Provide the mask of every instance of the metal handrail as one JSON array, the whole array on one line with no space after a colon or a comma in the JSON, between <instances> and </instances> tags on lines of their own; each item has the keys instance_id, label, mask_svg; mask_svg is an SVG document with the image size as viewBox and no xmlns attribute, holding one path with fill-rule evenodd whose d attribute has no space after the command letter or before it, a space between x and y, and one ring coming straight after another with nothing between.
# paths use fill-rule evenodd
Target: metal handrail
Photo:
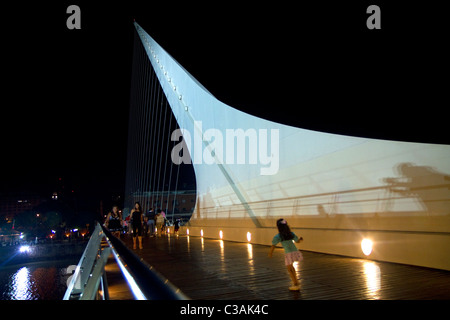
<instances>
[{"instance_id":1,"label":"metal handrail","mask_svg":"<svg viewBox=\"0 0 450 320\"><path fill-rule=\"evenodd\" d=\"M65 294L63 300L94 300L100 289L103 299L108 299L109 297L106 278L104 269L108 256L112 253L127 283L136 299L141 300L185 300L189 298L181 292L181 290L172 284L138 256L126 247L124 243L112 235L110 231L98 223L76 268ZM104 237L109 246L102 249L101 242Z\"/></svg>"},{"instance_id":2,"label":"metal handrail","mask_svg":"<svg viewBox=\"0 0 450 320\"><path fill-rule=\"evenodd\" d=\"M133 293L137 299L148 300L183 300L190 299L175 286L167 279L160 274L142 259L129 249L126 246L123 242L111 234L112 233L103 226L102 227L103 231L109 244L112 249L112 252Z\"/></svg>"},{"instance_id":3,"label":"metal handrail","mask_svg":"<svg viewBox=\"0 0 450 320\"><path fill-rule=\"evenodd\" d=\"M101 241L104 236L103 232L99 224L97 224L82 255L69 283L66 291L63 300L67 300L86 299L89 294L85 294L87 288L92 288L92 274L96 273L100 270L102 276L104 264L106 263L105 257L107 252L103 253L102 259L98 259L98 255L101 245ZM93 280L97 283L98 278ZM97 290L98 286L97 287L92 289ZM88 285L89 281L91 284Z\"/></svg>"}]
</instances>

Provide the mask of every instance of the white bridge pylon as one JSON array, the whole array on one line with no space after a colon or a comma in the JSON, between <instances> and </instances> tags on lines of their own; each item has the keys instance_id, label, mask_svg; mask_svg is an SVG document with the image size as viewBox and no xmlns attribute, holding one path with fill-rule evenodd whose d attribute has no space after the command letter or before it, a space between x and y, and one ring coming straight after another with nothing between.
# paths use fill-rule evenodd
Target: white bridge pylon
<instances>
[{"instance_id":1,"label":"white bridge pylon","mask_svg":"<svg viewBox=\"0 0 450 320\"><path fill-rule=\"evenodd\" d=\"M383 260L431 266L439 265L439 251L445 241L442 237L450 234L450 146L444 145L382 140L324 133L285 125L259 118L242 112L219 101L135 22L135 28L180 129L172 134L172 140L180 143L175 146L172 155L179 155L181 149L189 151L190 158L183 152L179 161L192 161L196 176L197 200L194 213L189 223L191 231L220 233L225 238L240 228L239 237L229 236L238 242L250 229L259 230L261 237L252 237L256 242L269 243L277 218L286 218L291 226L315 238L315 242L305 243L309 250L356 256L360 255L360 244L363 235L371 234L375 238L393 234L385 252L374 250L372 254ZM428 262L418 262L420 254L408 255L401 246L417 233L431 238L423 248L424 252L429 252L429 248L435 248L436 256ZM309 108L308 103L301 100L299 93L292 98L292 109ZM269 234L261 235L270 228Z\"/></svg>"}]
</instances>

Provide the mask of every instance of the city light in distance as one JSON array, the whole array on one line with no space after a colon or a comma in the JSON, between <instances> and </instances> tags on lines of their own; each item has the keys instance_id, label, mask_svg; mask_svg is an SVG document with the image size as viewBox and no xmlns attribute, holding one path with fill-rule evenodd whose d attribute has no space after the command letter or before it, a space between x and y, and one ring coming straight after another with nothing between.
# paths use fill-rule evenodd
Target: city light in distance
<instances>
[{"instance_id":1,"label":"city light in distance","mask_svg":"<svg viewBox=\"0 0 450 320\"><path fill-rule=\"evenodd\" d=\"M204 233L202 228L200 231L201 238L202 236L203 238Z\"/></svg>"},{"instance_id":2,"label":"city light in distance","mask_svg":"<svg viewBox=\"0 0 450 320\"><path fill-rule=\"evenodd\" d=\"M19 251L20 252L22 253L31 252L31 250L30 246L26 245L22 245L24 246L20 246Z\"/></svg>"},{"instance_id":3,"label":"city light in distance","mask_svg":"<svg viewBox=\"0 0 450 320\"><path fill-rule=\"evenodd\" d=\"M247 232L247 241L249 241L250 243L251 239L251 233L249 232Z\"/></svg>"},{"instance_id":4,"label":"city light in distance","mask_svg":"<svg viewBox=\"0 0 450 320\"><path fill-rule=\"evenodd\" d=\"M223 239L223 231L221 230L220 229L219 234L220 239Z\"/></svg>"}]
</instances>

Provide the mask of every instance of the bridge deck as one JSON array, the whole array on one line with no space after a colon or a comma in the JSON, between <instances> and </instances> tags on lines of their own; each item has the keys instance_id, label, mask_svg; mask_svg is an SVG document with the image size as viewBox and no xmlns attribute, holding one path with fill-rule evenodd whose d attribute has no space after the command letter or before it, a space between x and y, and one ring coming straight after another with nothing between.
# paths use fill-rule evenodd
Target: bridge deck
<instances>
[{"instance_id":1,"label":"bridge deck","mask_svg":"<svg viewBox=\"0 0 450 320\"><path fill-rule=\"evenodd\" d=\"M172 236L152 237L144 238L144 249L133 250L192 299L224 299L228 300L241 299L251 300L280 299L294 300L299 299L450 299L450 272L412 266L344 257L303 251L304 260L297 267L301 288L300 292L289 292L290 279L284 265L284 255L282 249L276 249L272 258L267 258L268 246L223 241L190 236ZM111 299L127 299L131 297L119 289L120 294L110 290ZM132 237L126 236L121 239L132 249Z\"/></svg>"},{"instance_id":2,"label":"bridge deck","mask_svg":"<svg viewBox=\"0 0 450 320\"><path fill-rule=\"evenodd\" d=\"M109 296L111 300L134 300L134 297L118 265L115 260L114 256L111 254L108 258L107 265L106 263L105 270L107 279Z\"/></svg>"}]
</instances>

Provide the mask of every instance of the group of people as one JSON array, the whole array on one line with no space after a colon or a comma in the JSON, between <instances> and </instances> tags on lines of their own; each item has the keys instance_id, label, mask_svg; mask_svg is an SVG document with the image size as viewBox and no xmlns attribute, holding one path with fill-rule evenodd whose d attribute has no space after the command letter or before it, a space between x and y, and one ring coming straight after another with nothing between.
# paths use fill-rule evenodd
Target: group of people
<instances>
[{"instance_id":1,"label":"group of people","mask_svg":"<svg viewBox=\"0 0 450 320\"><path fill-rule=\"evenodd\" d=\"M142 238L147 233L151 236L157 234L162 235L165 231L167 222L164 211L157 209L155 213L152 208L146 213L144 213L139 202L135 202L135 204L129 215L126 219L123 219L121 214L120 214L118 206L113 206L111 212L108 213L105 221L105 225L116 237L120 238L120 235L124 230L132 234L133 242L133 249L136 249L138 243L140 249L143 249ZM177 232L179 224L175 223L175 232Z\"/></svg>"}]
</instances>

